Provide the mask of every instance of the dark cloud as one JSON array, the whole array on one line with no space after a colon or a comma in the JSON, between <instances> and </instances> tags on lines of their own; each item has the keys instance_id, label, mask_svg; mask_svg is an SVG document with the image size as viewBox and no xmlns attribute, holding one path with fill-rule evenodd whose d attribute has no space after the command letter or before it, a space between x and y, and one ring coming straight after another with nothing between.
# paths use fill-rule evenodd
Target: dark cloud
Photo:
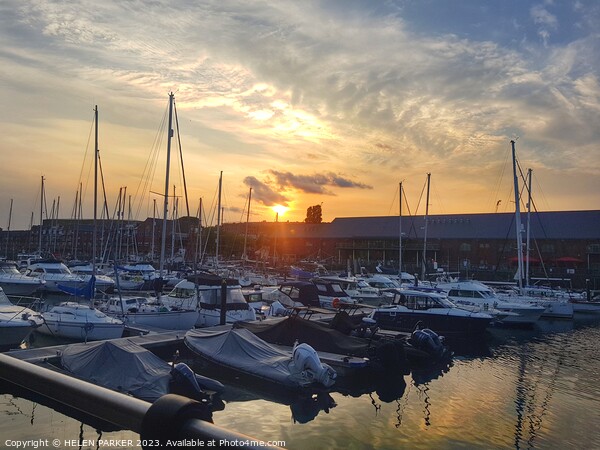
<instances>
[{"instance_id":1,"label":"dark cloud","mask_svg":"<svg viewBox=\"0 0 600 450\"><path fill-rule=\"evenodd\" d=\"M252 176L248 176L243 180L245 185L253 189L253 199L267 206L273 206L279 204L279 205L288 206L289 199L286 196L275 190L269 185Z\"/></svg>"},{"instance_id":2,"label":"dark cloud","mask_svg":"<svg viewBox=\"0 0 600 450\"><path fill-rule=\"evenodd\" d=\"M350 180L332 172L322 174L306 175L296 175L290 172L282 172L271 170L270 172L275 178L277 184L283 188L291 187L306 193L313 193L331 195L336 195L328 190L327 187L355 188L362 189L372 189L372 186Z\"/></svg>"}]
</instances>

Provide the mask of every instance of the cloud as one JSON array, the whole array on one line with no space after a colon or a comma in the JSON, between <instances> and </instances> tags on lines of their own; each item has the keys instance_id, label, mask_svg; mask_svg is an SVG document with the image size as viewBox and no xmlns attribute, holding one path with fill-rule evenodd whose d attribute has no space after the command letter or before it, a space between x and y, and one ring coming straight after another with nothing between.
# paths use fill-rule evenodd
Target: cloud
<instances>
[{"instance_id":1,"label":"cloud","mask_svg":"<svg viewBox=\"0 0 600 450\"><path fill-rule=\"evenodd\" d=\"M352 188L365 189L373 189L371 186L345 178L332 172L310 175L296 175L290 172L280 172L273 169L268 172L275 177L275 182L280 188L285 189L292 188L305 193L333 195L336 194L326 189L326 187Z\"/></svg>"},{"instance_id":2,"label":"cloud","mask_svg":"<svg viewBox=\"0 0 600 450\"><path fill-rule=\"evenodd\" d=\"M275 190L272 187L252 176L248 176L243 180L245 185L253 189L253 199L267 206L274 206L278 204L284 206L288 206L289 200L286 196Z\"/></svg>"}]
</instances>

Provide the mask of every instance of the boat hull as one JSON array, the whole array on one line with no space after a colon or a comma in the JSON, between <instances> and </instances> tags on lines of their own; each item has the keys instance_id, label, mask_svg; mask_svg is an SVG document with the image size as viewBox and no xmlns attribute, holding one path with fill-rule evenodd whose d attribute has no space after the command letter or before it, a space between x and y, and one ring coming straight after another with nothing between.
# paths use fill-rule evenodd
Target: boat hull
<instances>
[{"instance_id":1,"label":"boat hull","mask_svg":"<svg viewBox=\"0 0 600 450\"><path fill-rule=\"evenodd\" d=\"M5 351L11 349L18 348L22 342L27 340L36 327L33 323L21 323L9 322L9 323L2 321L0 324L0 351Z\"/></svg>"},{"instance_id":2,"label":"boat hull","mask_svg":"<svg viewBox=\"0 0 600 450\"><path fill-rule=\"evenodd\" d=\"M118 318L123 320L127 325L145 327L158 328L168 330L190 330L194 327L198 319L198 311L193 311L180 310L178 311L171 311L143 312L127 313L123 316Z\"/></svg>"},{"instance_id":3,"label":"boat hull","mask_svg":"<svg viewBox=\"0 0 600 450\"><path fill-rule=\"evenodd\" d=\"M85 323L73 321L57 320L45 317L44 324L38 330L40 333L58 337L76 340L83 340L87 341L113 339L122 337L125 325L116 323L99 323L89 322Z\"/></svg>"},{"instance_id":4,"label":"boat hull","mask_svg":"<svg viewBox=\"0 0 600 450\"><path fill-rule=\"evenodd\" d=\"M492 321L491 317L480 317L458 316L447 314L434 314L420 313L417 311L411 312L376 310L373 315L373 318L381 328L405 332L411 332L415 330L417 323L421 322L425 328L429 328L441 335L472 335L483 334Z\"/></svg>"}]
</instances>

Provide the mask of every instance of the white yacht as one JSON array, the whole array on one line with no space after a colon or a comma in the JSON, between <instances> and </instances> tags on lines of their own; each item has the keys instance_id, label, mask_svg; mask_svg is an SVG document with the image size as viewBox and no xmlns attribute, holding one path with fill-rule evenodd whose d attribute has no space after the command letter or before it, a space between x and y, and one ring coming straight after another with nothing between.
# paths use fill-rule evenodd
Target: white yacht
<instances>
[{"instance_id":1,"label":"white yacht","mask_svg":"<svg viewBox=\"0 0 600 450\"><path fill-rule=\"evenodd\" d=\"M166 295L161 296L161 302L166 305L186 310L193 310L199 313L196 327L206 327L219 325L221 316L221 301L222 279L213 275L202 274L190 277L191 281L186 279L178 283L173 290ZM250 306L243 295L242 286L230 279L226 284L226 306L225 317L226 323L232 323L238 321L249 321L256 320L256 310Z\"/></svg>"},{"instance_id":2,"label":"white yacht","mask_svg":"<svg viewBox=\"0 0 600 450\"><path fill-rule=\"evenodd\" d=\"M63 302L58 305L52 307L46 312L42 313L44 324L40 327L38 331L43 334L82 341L100 340L118 338L122 337L124 329L124 325L122 321L108 316L99 310L91 307L87 305L74 302Z\"/></svg>"},{"instance_id":3,"label":"white yacht","mask_svg":"<svg viewBox=\"0 0 600 450\"><path fill-rule=\"evenodd\" d=\"M73 274L64 263L58 260L52 259L42 259L32 261L24 274L34 279L43 280L45 283L45 289L50 292L54 292L65 293L61 287L65 287L68 289L81 289L85 287L87 283L83 277Z\"/></svg>"},{"instance_id":4,"label":"white yacht","mask_svg":"<svg viewBox=\"0 0 600 450\"><path fill-rule=\"evenodd\" d=\"M526 324L530 325L535 323L545 311L545 307L531 304L524 302L511 302L504 298L498 296L491 288L480 282L471 280L437 284L436 287L446 292L449 299L459 307L471 310L477 310L488 313L495 309L504 312L511 313L502 319L502 323L509 324Z\"/></svg>"},{"instance_id":5,"label":"white yacht","mask_svg":"<svg viewBox=\"0 0 600 450\"><path fill-rule=\"evenodd\" d=\"M43 322L42 316L28 308L13 304L0 287L0 350L3 351L19 347L21 343L25 341L35 329L41 326Z\"/></svg>"},{"instance_id":6,"label":"white yacht","mask_svg":"<svg viewBox=\"0 0 600 450\"><path fill-rule=\"evenodd\" d=\"M96 273L95 278L95 287L98 291L105 292L110 292L114 291L115 285L115 281L110 277L104 274ZM92 264L88 263L83 264L79 264L75 265L69 267L72 273L81 277L88 283L93 273L93 269Z\"/></svg>"},{"instance_id":7,"label":"white yacht","mask_svg":"<svg viewBox=\"0 0 600 450\"><path fill-rule=\"evenodd\" d=\"M377 306L383 303L386 303L385 297L381 294L379 289L371 285L364 279L349 276L349 277L324 276L319 278L320 280L339 284L344 291L349 295L352 300L362 303Z\"/></svg>"},{"instance_id":8,"label":"white yacht","mask_svg":"<svg viewBox=\"0 0 600 450\"><path fill-rule=\"evenodd\" d=\"M27 276L19 272L16 262L4 261L0 261L0 286L6 295L21 296L29 296L33 294L37 291L43 289L46 284L44 280Z\"/></svg>"}]
</instances>

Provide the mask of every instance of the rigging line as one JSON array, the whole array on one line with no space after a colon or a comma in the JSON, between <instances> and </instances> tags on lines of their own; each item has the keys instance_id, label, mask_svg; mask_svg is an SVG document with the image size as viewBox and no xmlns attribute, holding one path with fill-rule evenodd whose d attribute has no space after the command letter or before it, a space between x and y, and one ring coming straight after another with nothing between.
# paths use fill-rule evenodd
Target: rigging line
<instances>
[{"instance_id":1,"label":"rigging line","mask_svg":"<svg viewBox=\"0 0 600 450\"><path fill-rule=\"evenodd\" d=\"M153 178L155 173L158 158L159 150L162 145L162 140L164 136L164 130L167 122L169 105L167 104L159 126L151 147L150 153L147 159L139 182L134 195L134 203L137 203L137 209L134 217L139 217L146 194L149 190L148 186Z\"/></svg>"},{"instance_id":2,"label":"rigging line","mask_svg":"<svg viewBox=\"0 0 600 450\"><path fill-rule=\"evenodd\" d=\"M184 193L186 205L187 216L190 216L190 213L188 197L186 180L184 166L181 141L180 134L180 130L176 105L176 101L173 101L177 134L177 138L178 142L180 159L181 165L181 170L183 179L183 183Z\"/></svg>"},{"instance_id":3,"label":"rigging line","mask_svg":"<svg viewBox=\"0 0 600 450\"><path fill-rule=\"evenodd\" d=\"M492 193L492 198L488 200L488 204L493 204L495 205L498 200L500 190L506 169L508 165L508 161L511 154L510 148L505 152L505 157L502 165L501 166L500 176L497 180L496 184Z\"/></svg>"}]
</instances>

